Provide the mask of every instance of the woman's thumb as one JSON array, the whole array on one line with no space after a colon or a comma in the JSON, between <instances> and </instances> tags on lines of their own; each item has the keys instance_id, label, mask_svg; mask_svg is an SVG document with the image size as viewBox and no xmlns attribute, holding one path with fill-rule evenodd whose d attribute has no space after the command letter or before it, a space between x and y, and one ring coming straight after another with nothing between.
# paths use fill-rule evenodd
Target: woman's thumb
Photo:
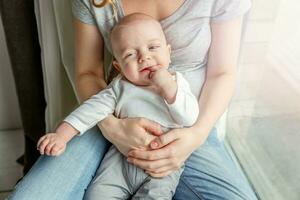
<instances>
[{"instance_id":1,"label":"woman's thumb","mask_svg":"<svg viewBox=\"0 0 300 200\"><path fill-rule=\"evenodd\" d=\"M153 135L158 136L162 135L163 133L163 132L160 125L158 123L150 121L149 120L147 124L144 124L144 127L146 131Z\"/></svg>"},{"instance_id":2,"label":"woman's thumb","mask_svg":"<svg viewBox=\"0 0 300 200\"><path fill-rule=\"evenodd\" d=\"M162 148L162 147L167 145L178 139L179 133L174 130L172 131L170 131L162 135L161 135L153 140L150 144L150 147L153 149L157 149Z\"/></svg>"}]
</instances>

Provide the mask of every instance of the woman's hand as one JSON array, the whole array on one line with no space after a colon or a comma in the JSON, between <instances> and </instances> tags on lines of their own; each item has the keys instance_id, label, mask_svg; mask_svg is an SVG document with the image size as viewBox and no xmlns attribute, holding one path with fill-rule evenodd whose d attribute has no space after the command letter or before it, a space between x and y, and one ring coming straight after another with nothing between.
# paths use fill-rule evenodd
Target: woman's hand
<instances>
[{"instance_id":1,"label":"woman's hand","mask_svg":"<svg viewBox=\"0 0 300 200\"><path fill-rule=\"evenodd\" d=\"M151 149L149 150L138 150L140 149L131 150L128 154L128 162L129 162L145 170L145 172L154 177L163 177L168 175L174 171L180 168L186 160L192 153L200 145L205 141L206 137L201 137L200 133L196 131L196 128L190 127L191 128L174 129L158 137L152 141L150 145Z\"/></svg>"},{"instance_id":2,"label":"woman's hand","mask_svg":"<svg viewBox=\"0 0 300 200\"><path fill-rule=\"evenodd\" d=\"M115 118L112 114L98 124L105 138L115 145L120 152L124 155L127 156L129 150L134 149L142 149L144 150L149 149L150 142L154 140L158 136L159 136L163 133L161 129L160 125L152 121L142 118L129 118L121 119Z\"/></svg>"}]
</instances>

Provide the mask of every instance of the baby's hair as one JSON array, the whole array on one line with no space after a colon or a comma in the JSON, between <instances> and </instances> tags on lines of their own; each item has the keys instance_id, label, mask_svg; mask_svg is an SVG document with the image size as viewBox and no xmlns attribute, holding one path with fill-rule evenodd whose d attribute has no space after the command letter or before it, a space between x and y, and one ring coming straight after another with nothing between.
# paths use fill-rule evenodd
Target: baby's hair
<instances>
[{"instance_id":1,"label":"baby's hair","mask_svg":"<svg viewBox=\"0 0 300 200\"><path fill-rule=\"evenodd\" d=\"M158 23L159 23L156 19L149 15L142 13L133 13L128 15L127 15L120 20L117 24L110 29L110 31L109 35L111 35L114 30L119 27L123 25L125 25L135 20L140 20L141 19L148 20L152 20L157 22ZM140 17L140 19L136 18L136 19L133 18L135 17Z\"/></svg>"},{"instance_id":2,"label":"baby's hair","mask_svg":"<svg viewBox=\"0 0 300 200\"><path fill-rule=\"evenodd\" d=\"M135 21L140 20L149 20L155 22L162 28L160 24L156 19L149 15L143 13L139 13L138 12L134 13L127 15L120 20L116 25L111 28L109 33L109 37L111 40L113 32L120 27L125 26Z\"/></svg>"},{"instance_id":3,"label":"baby's hair","mask_svg":"<svg viewBox=\"0 0 300 200\"><path fill-rule=\"evenodd\" d=\"M157 20L153 17L149 15L143 13L139 13L138 12L134 13L124 16L116 25L111 28L109 32L109 36L110 40L112 40L114 32L116 32L119 27L125 26L132 23L133 22L140 20L151 21L157 24L160 28L162 32L163 33L164 33L163 29L161 25L158 20ZM163 35L166 41L166 39L165 34L163 34ZM112 49L112 54L114 54L113 50L113 46Z\"/></svg>"}]
</instances>

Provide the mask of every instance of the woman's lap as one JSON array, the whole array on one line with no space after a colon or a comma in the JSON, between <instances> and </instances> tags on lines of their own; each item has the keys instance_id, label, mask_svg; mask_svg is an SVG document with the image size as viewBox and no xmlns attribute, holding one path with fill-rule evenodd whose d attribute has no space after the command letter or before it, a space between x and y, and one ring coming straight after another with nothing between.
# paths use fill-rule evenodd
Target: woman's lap
<instances>
[{"instance_id":1,"label":"woman's lap","mask_svg":"<svg viewBox=\"0 0 300 200\"><path fill-rule=\"evenodd\" d=\"M110 144L102 135L97 127L94 127L81 136L73 138L68 145L66 150L62 155L57 157L41 156L25 177L17 185L15 190L9 199L16 200L26 200L30 199L49 200L82 200L85 190L92 179L104 155Z\"/></svg>"},{"instance_id":2,"label":"woman's lap","mask_svg":"<svg viewBox=\"0 0 300 200\"><path fill-rule=\"evenodd\" d=\"M216 129L214 128L205 143L191 155L185 164L185 168L173 199L180 200L187 200L185 199L194 200L255 200L257 199L253 191L244 177L242 173L228 153L224 146L224 143L219 141Z\"/></svg>"},{"instance_id":3,"label":"woman's lap","mask_svg":"<svg viewBox=\"0 0 300 200\"><path fill-rule=\"evenodd\" d=\"M54 157L42 156L20 183L17 184L16 189L12 194L10 198L12 200L34 199L45 200L81 200L88 185L92 179L104 155L110 144L101 134L96 126L85 134L72 140L68 145L66 152L58 157ZM233 162L226 151L223 144L218 141L216 132L213 131L206 142L196 151L190 157L186 162L185 169L181 177L174 199L187 199L191 200L200 199L228 199L232 200L239 199L256 199L253 193Z\"/></svg>"}]
</instances>

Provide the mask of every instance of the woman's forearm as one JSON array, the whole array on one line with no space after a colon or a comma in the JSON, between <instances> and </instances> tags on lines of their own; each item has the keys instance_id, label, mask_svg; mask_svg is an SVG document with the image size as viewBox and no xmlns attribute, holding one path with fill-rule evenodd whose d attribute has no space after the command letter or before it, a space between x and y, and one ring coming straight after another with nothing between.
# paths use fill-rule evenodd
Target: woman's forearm
<instances>
[{"instance_id":1,"label":"woman's forearm","mask_svg":"<svg viewBox=\"0 0 300 200\"><path fill-rule=\"evenodd\" d=\"M199 106L200 110L199 115L197 121L194 126L201 134L204 134L205 139L217 121L227 108L233 94L236 76L235 73L227 73L229 74L224 73L216 76L207 78L202 90L199 100Z\"/></svg>"},{"instance_id":2,"label":"woman's forearm","mask_svg":"<svg viewBox=\"0 0 300 200\"><path fill-rule=\"evenodd\" d=\"M117 137L116 136L114 133L113 135L107 134L105 133L109 133L111 132L107 129L111 129L112 127L116 128L119 124L118 125L119 119L115 117L115 116L111 114L112 115L108 115L106 118L99 122L97 124L100 129L107 140L108 139L111 143L113 140L112 136L113 137Z\"/></svg>"},{"instance_id":3,"label":"woman's forearm","mask_svg":"<svg viewBox=\"0 0 300 200\"><path fill-rule=\"evenodd\" d=\"M86 100L106 87L107 85L105 81L95 74L91 73L84 73L86 74L82 74L77 77L76 78L76 87L78 95L80 99L80 102L82 102Z\"/></svg>"}]
</instances>

